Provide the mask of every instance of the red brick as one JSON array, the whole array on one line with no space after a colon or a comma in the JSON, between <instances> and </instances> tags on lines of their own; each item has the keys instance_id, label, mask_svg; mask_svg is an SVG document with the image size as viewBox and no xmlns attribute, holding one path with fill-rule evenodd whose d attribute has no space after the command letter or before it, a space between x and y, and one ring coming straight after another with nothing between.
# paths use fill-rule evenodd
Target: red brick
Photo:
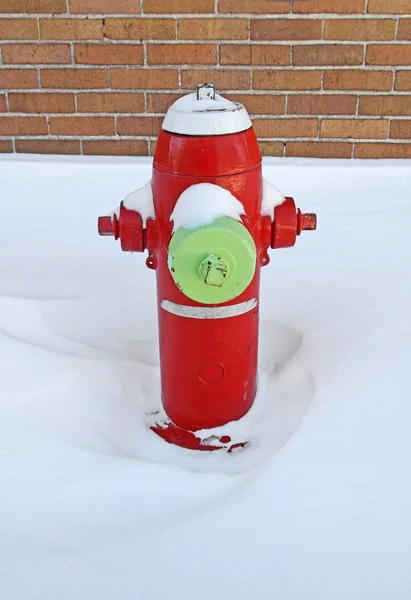
<instances>
[{"instance_id":1,"label":"red brick","mask_svg":"<svg viewBox=\"0 0 411 600\"><path fill-rule=\"evenodd\" d=\"M368 5L368 13L385 14L410 14L410 5L409 0L369 0Z\"/></svg>"},{"instance_id":2,"label":"red brick","mask_svg":"<svg viewBox=\"0 0 411 600\"><path fill-rule=\"evenodd\" d=\"M365 0L294 0L293 7L293 13L305 13L309 14L322 13L359 14L363 14L365 11Z\"/></svg>"},{"instance_id":3,"label":"red brick","mask_svg":"<svg viewBox=\"0 0 411 600\"><path fill-rule=\"evenodd\" d=\"M399 20L398 36L397 37L398 40L406 40L411 41L411 19L406 19L404 18ZM411 7L410 5L410 9L411 11Z\"/></svg>"},{"instance_id":4,"label":"red brick","mask_svg":"<svg viewBox=\"0 0 411 600\"><path fill-rule=\"evenodd\" d=\"M256 118L253 122L254 127L257 137L262 138L283 138L306 137L316 137L318 133L318 120L316 119L293 118L289 119L260 119Z\"/></svg>"},{"instance_id":5,"label":"red brick","mask_svg":"<svg viewBox=\"0 0 411 600\"><path fill-rule=\"evenodd\" d=\"M76 140L51 140L24 139L20 140L16 140L16 153L23 153L46 154L53 154L76 155L81 153L80 146L80 141Z\"/></svg>"},{"instance_id":6,"label":"red brick","mask_svg":"<svg viewBox=\"0 0 411 600\"><path fill-rule=\"evenodd\" d=\"M403 71L398 71L396 72L396 76L395 89L401 91L411 91L411 71L407 71L405 70Z\"/></svg>"},{"instance_id":7,"label":"red brick","mask_svg":"<svg viewBox=\"0 0 411 600\"><path fill-rule=\"evenodd\" d=\"M360 97L359 108L359 114L362 115L391 116L406 116L411 115L411 96L402 96L366 96Z\"/></svg>"},{"instance_id":8,"label":"red brick","mask_svg":"<svg viewBox=\"0 0 411 600\"><path fill-rule=\"evenodd\" d=\"M83 140L83 154L88 155L111 155L134 156L148 156L148 143L144 140Z\"/></svg>"},{"instance_id":9,"label":"red brick","mask_svg":"<svg viewBox=\"0 0 411 600\"><path fill-rule=\"evenodd\" d=\"M411 44L369 44L367 47L366 60L366 64L375 65L391 65L395 66L400 65L411 65Z\"/></svg>"},{"instance_id":10,"label":"red brick","mask_svg":"<svg viewBox=\"0 0 411 600\"><path fill-rule=\"evenodd\" d=\"M281 115L285 113L285 95L269 94L252 94L232 94L225 96L233 101L243 104L250 114Z\"/></svg>"},{"instance_id":11,"label":"red brick","mask_svg":"<svg viewBox=\"0 0 411 600\"><path fill-rule=\"evenodd\" d=\"M181 65L188 64L201 64L208 65L217 63L217 46L214 44L147 44L147 63L153 65L164 65L177 64Z\"/></svg>"},{"instance_id":12,"label":"red brick","mask_svg":"<svg viewBox=\"0 0 411 600\"><path fill-rule=\"evenodd\" d=\"M354 157L367 159L368 158L374 159L393 158L411 158L411 144L389 143L384 142L384 143L355 143Z\"/></svg>"},{"instance_id":13,"label":"red brick","mask_svg":"<svg viewBox=\"0 0 411 600\"><path fill-rule=\"evenodd\" d=\"M37 71L33 69L16 69L11 68L7 69L0 69L0 88L6 89L38 88L38 82Z\"/></svg>"},{"instance_id":14,"label":"red brick","mask_svg":"<svg viewBox=\"0 0 411 600\"><path fill-rule=\"evenodd\" d=\"M150 116L146 117L119 117L117 120L117 133L120 135L126 135L130 136L135 135L157 136L161 129L161 125L163 121L163 117L155 117Z\"/></svg>"},{"instance_id":15,"label":"red brick","mask_svg":"<svg viewBox=\"0 0 411 600\"><path fill-rule=\"evenodd\" d=\"M315 90L321 88L321 71L307 70L273 70L269 71L259 70L253 72L253 88L257 90L259 89L272 90Z\"/></svg>"},{"instance_id":16,"label":"red brick","mask_svg":"<svg viewBox=\"0 0 411 600\"><path fill-rule=\"evenodd\" d=\"M13 151L13 146L11 141L9 140L0 140L0 153L12 153Z\"/></svg>"},{"instance_id":17,"label":"red brick","mask_svg":"<svg viewBox=\"0 0 411 600\"><path fill-rule=\"evenodd\" d=\"M258 13L265 14L281 14L290 13L291 7L291 0L219 0L218 9L220 13L250 13L254 14Z\"/></svg>"},{"instance_id":18,"label":"red brick","mask_svg":"<svg viewBox=\"0 0 411 600\"><path fill-rule=\"evenodd\" d=\"M284 152L285 143L283 142L259 141L259 145L262 156L274 156L278 157L283 156Z\"/></svg>"},{"instance_id":19,"label":"red brick","mask_svg":"<svg viewBox=\"0 0 411 600\"><path fill-rule=\"evenodd\" d=\"M220 46L220 64L225 65L258 65L281 66L289 65L291 56L290 47L283 45L254 45L226 44Z\"/></svg>"},{"instance_id":20,"label":"red brick","mask_svg":"<svg viewBox=\"0 0 411 600\"><path fill-rule=\"evenodd\" d=\"M357 69L358 70L341 70L336 69L324 71L323 89L328 90L365 90L388 91L392 89L393 73L390 71L381 71Z\"/></svg>"},{"instance_id":21,"label":"red brick","mask_svg":"<svg viewBox=\"0 0 411 600\"><path fill-rule=\"evenodd\" d=\"M53 69L41 70L41 84L43 88L66 89L91 89L104 88L108 86L108 69L87 69L73 68L71 69Z\"/></svg>"},{"instance_id":22,"label":"red brick","mask_svg":"<svg viewBox=\"0 0 411 600\"><path fill-rule=\"evenodd\" d=\"M320 141L316 142L286 142L286 156L291 157L325 158L351 158L352 152L352 143L344 142L331 142Z\"/></svg>"},{"instance_id":23,"label":"red brick","mask_svg":"<svg viewBox=\"0 0 411 600\"><path fill-rule=\"evenodd\" d=\"M178 89L178 70L149 69L111 69L111 87L119 89Z\"/></svg>"},{"instance_id":24,"label":"red brick","mask_svg":"<svg viewBox=\"0 0 411 600\"><path fill-rule=\"evenodd\" d=\"M145 40L171 40L176 38L176 19L158 19L154 18L150 19L138 18L105 18L105 36L110 39Z\"/></svg>"},{"instance_id":25,"label":"red brick","mask_svg":"<svg viewBox=\"0 0 411 600\"><path fill-rule=\"evenodd\" d=\"M30 43L25 44L8 44L2 47L2 51L3 63L8 64L24 64L28 63L37 64L67 64L71 62L70 46L68 44Z\"/></svg>"},{"instance_id":26,"label":"red brick","mask_svg":"<svg viewBox=\"0 0 411 600\"><path fill-rule=\"evenodd\" d=\"M144 95L135 93L112 93L80 93L77 98L78 108L78 112L118 113L135 113L144 112Z\"/></svg>"},{"instance_id":27,"label":"red brick","mask_svg":"<svg viewBox=\"0 0 411 600\"><path fill-rule=\"evenodd\" d=\"M352 40L369 40L373 41L382 40L394 40L396 31L396 20L392 19L363 19L358 18L354 19L325 19L324 39L329 40L341 40L345 41Z\"/></svg>"},{"instance_id":28,"label":"red brick","mask_svg":"<svg viewBox=\"0 0 411 600\"><path fill-rule=\"evenodd\" d=\"M320 132L320 137L327 138L337 138L370 139L387 138L388 132L388 120L376 119L323 119L321 123Z\"/></svg>"},{"instance_id":29,"label":"red brick","mask_svg":"<svg viewBox=\"0 0 411 600\"><path fill-rule=\"evenodd\" d=\"M314 40L322 38L322 21L319 19L252 19L250 25L250 34L251 40L261 41L276 40Z\"/></svg>"},{"instance_id":30,"label":"red brick","mask_svg":"<svg viewBox=\"0 0 411 600\"><path fill-rule=\"evenodd\" d=\"M353 95L349 96L341 95L322 95L324 94L311 95L303 94L303 95L288 96L288 106L287 110L288 114L315 115L348 115L356 113L357 97Z\"/></svg>"},{"instance_id":31,"label":"red brick","mask_svg":"<svg viewBox=\"0 0 411 600\"><path fill-rule=\"evenodd\" d=\"M214 13L215 8L215 4L214 0L143 0L144 12L148 14L150 13L161 14L186 13Z\"/></svg>"},{"instance_id":32,"label":"red brick","mask_svg":"<svg viewBox=\"0 0 411 600\"><path fill-rule=\"evenodd\" d=\"M0 97L0 112L5 112L7 111L6 96L3 94L1 94Z\"/></svg>"},{"instance_id":33,"label":"red brick","mask_svg":"<svg viewBox=\"0 0 411 600\"><path fill-rule=\"evenodd\" d=\"M305 45L293 47L293 65L302 66L333 65L339 66L354 65L358 65L362 64L364 50L362 45L338 44L319 44L317 45Z\"/></svg>"},{"instance_id":34,"label":"red brick","mask_svg":"<svg viewBox=\"0 0 411 600\"><path fill-rule=\"evenodd\" d=\"M22 19L14 18L12 19L0 19L0 39L5 40L21 40L38 39L38 32L37 21L34 19Z\"/></svg>"},{"instance_id":35,"label":"red brick","mask_svg":"<svg viewBox=\"0 0 411 600\"><path fill-rule=\"evenodd\" d=\"M114 117L82 117L74 116L72 117L50 117L49 121L50 125L50 133L53 135L65 135L69 136L82 135L98 136L99 135L115 135L115 122Z\"/></svg>"},{"instance_id":36,"label":"red brick","mask_svg":"<svg viewBox=\"0 0 411 600\"><path fill-rule=\"evenodd\" d=\"M98 19L80 18L76 19L58 18L40 19L40 33L42 39L53 40L85 40L89 39L102 40L104 36L103 31L103 19Z\"/></svg>"},{"instance_id":37,"label":"red brick","mask_svg":"<svg viewBox=\"0 0 411 600\"><path fill-rule=\"evenodd\" d=\"M390 138L399 139L411 139L411 120L392 120L390 128Z\"/></svg>"},{"instance_id":38,"label":"red brick","mask_svg":"<svg viewBox=\"0 0 411 600\"><path fill-rule=\"evenodd\" d=\"M168 109L176 100L182 96L182 94L160 93L155 94L150 92L147 96L147 113L166 113Z\"/></svg>"},{"instance_id":39,"label":"red brick","mask_svg":"<svg viewBox=\"0 0 411 600\"><path fill-rule=\"evenodd\" d=\"M26 14L35 13L66 13L66 0L1 0L0 7L0 13L28 13Z\"/></svg>"},{"instance_id":40,"label":"red brick","mask_svg":"<svg viewBox=\"0 0 411 600\"><path fill-rule=\"evenodd\" d=\"M75 14L127 14L140 13L140 0L70 0L70 13Z\"/></svg>"},{"instance_id":41,"label":"red brick","mask_svg":"<svg viewBox=\"0 0 411 600\"><path fill-rule=\"evenodd\" d=\"M13 116L0 116L0 135L43 135L48 133L46 118L43 116L39 117Z\"/></svg>"},{"instance_id":42,"label":"red brick","mask_svg":"<svg viewBox=\"0 0 411 600\"><path fill-rule=\"evenodd\" d=\"M75 112L74 94L56 93L9 93L9 106L10 112L29 113L70 113Z\"/></svg>"},{"instance_id":43,"label":"red brick","mask_svg":"<svg viewBox=\"0 0 411 600\"><path fill-rule=\"evenodd\" d=\"M192 91L195 89L196 84L200 81L206 81L214 84L217 90L221 91L228 90L241 90L250 89L250 71L246 70L230 70L224 69L210 70L183 70L181 73L181 88Z\"/></svg>"},{"instance_id":44,"label":"red brick","mask_svg":"<svg viewBox=\"0 0 411 600\"><path fill-rule=\"evenodd\" d=\"M142 45L117 44L76 44L75 49L75 62L78 64L103 65L134 65L143 63L143 49Z\"/></svg>"},{"instance_id":45,"label":"red brick","mask_svg":"<svg viewBox=\"0 0 411 600\"><path fill-rule=\"evenodd\" d=\"M232 18L228 19L222 18L210 18L206 19L203 18L199 19L180 19L178 26L178 38L182 40L243 40L248 39L248 19L238 19Z\"/></svg>"}]
</instances>

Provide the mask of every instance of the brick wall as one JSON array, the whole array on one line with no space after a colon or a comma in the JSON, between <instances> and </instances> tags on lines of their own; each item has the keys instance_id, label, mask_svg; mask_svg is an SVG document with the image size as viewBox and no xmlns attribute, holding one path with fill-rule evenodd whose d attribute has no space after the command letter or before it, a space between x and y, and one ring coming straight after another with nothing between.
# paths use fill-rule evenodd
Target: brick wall
<instances>
[{"instance_id":1,"label":"brick wall","mask_svg":"<svg viewBox=\"0 0 411 600\"><path fill-rule=\"evenodd\" d=\"M183 93L192 91L197 82L213 82L224 95L243 102L254 118L255 127L264 155L378 158L411 158L411 0L0 0L0 152L145 155L153 152L162 117L170 103Z\"/></svg>"}]
</instances>

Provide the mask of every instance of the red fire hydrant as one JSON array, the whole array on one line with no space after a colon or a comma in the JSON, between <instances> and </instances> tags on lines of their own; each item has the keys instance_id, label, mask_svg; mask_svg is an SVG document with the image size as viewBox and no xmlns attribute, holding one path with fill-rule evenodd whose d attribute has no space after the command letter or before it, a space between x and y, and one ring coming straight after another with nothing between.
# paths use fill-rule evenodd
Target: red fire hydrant
<instances>
[{"instance_id":1,"label":"red fire hydrant","mask_svg":"<svg viewBox=\"0 0 411 600\"><path fill-rule=\"evenodd\" d=\"M155 151L152 180L125 198L115 213L98 219L99 235L110 235L120 240L122 249L131 252L148 250L147 266L157 271L157 284L162 402L167 417L152 423L152 429L167 441L190 449L211 450L220 448L233 449L234 445L228 435L213 435L209 430L240 419L249 411L256 396L260 267L269 264L268 248L292 247L302 230L316 229L316 216L297 211L293 198L286 197L262 178L261 155L249 115L243 106L215 94L213 84L197 85L196 93L182 97L171 106L164 120Z\"/></svg>"}]
</instances>

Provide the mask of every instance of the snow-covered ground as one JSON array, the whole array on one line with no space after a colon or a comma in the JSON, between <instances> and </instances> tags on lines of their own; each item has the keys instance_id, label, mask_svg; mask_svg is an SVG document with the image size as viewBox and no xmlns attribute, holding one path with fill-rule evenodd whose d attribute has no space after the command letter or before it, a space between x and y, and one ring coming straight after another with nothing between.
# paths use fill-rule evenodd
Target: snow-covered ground
<instances>
[{"instance_id":1,"label":"snow-covered ground","mask_svg":"<svg viewBox=\"0 0 411 600\"><path fill-rule=\"evenodd\" d=\"M264 176L288 195L294 195L302 210L318 212L318 232L303 234L294 249L274 252L262 275L260 393L247 425L253 446L237 454L191 452L168 445L144 426L146 408L160 402L154 273L145 267L143 255L122 253L118 243L97 236L96 219L116 207L120 199L150 178L149 159L53 158L6 156L0 160L1 219L0 252L0 600L209 600L213 598L243 600L411 600L411 161L372 162L266 159Z\"/></svg>"}]
</instances>

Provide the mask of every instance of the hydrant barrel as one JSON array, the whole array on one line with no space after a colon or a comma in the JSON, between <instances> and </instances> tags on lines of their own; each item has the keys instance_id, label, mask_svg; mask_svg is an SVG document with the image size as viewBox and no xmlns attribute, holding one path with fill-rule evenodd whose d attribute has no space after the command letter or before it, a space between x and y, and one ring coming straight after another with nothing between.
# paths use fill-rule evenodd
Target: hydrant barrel
<instances>
[{"instance_id":1,"label":"hydrant barrel","mask_svg":"<svg viewBox=\"0 0 411 600\"><path fill-rule=\"evenodd\" d=\"M216 427L241 418L251 408L256 392L258 345L258 305L260 274L259 260L262 249L260 237L260 218L262 193L261 156L254 131L247 130L218 138L208 136L178 136L163 130L158 139L153 169L153 194L156 214L160 222L168 224L168 229L161 232L164 239L158 254L157 282L159 321L162 401L167 414L175 425L184 430L194 431ZM200 247L197 272L192 268L194 283L198 288L202 283L216 298L214 305L207 302L207 294L193 298L190 291L186 295L183 280L174 280L169 256L170 242L173 237L173 223L169 220L179 198L185 190L204 181L229 191L242 203L247 215L247 227L242 223L228 219L249 237L254 248L250 276L243 289L239 279L239 293L224 300L225 287L235 284L236 279L229 279L221 285L209 285L200 279L205 276L211 278L214 284L221 283L220 273L226 268L215 248L219 243L213 226L205 224L202 230L188 230L184 235L203 235L205 245L209 240L210 246ZM215 271L204 275L211 253L217 257L211 260ZM229 256L238 253L241 243L236 252L233 248L228 251L228 271L231 267ZM211 231L207 240L207 228Z\"/></svg>"}]
</instances>

